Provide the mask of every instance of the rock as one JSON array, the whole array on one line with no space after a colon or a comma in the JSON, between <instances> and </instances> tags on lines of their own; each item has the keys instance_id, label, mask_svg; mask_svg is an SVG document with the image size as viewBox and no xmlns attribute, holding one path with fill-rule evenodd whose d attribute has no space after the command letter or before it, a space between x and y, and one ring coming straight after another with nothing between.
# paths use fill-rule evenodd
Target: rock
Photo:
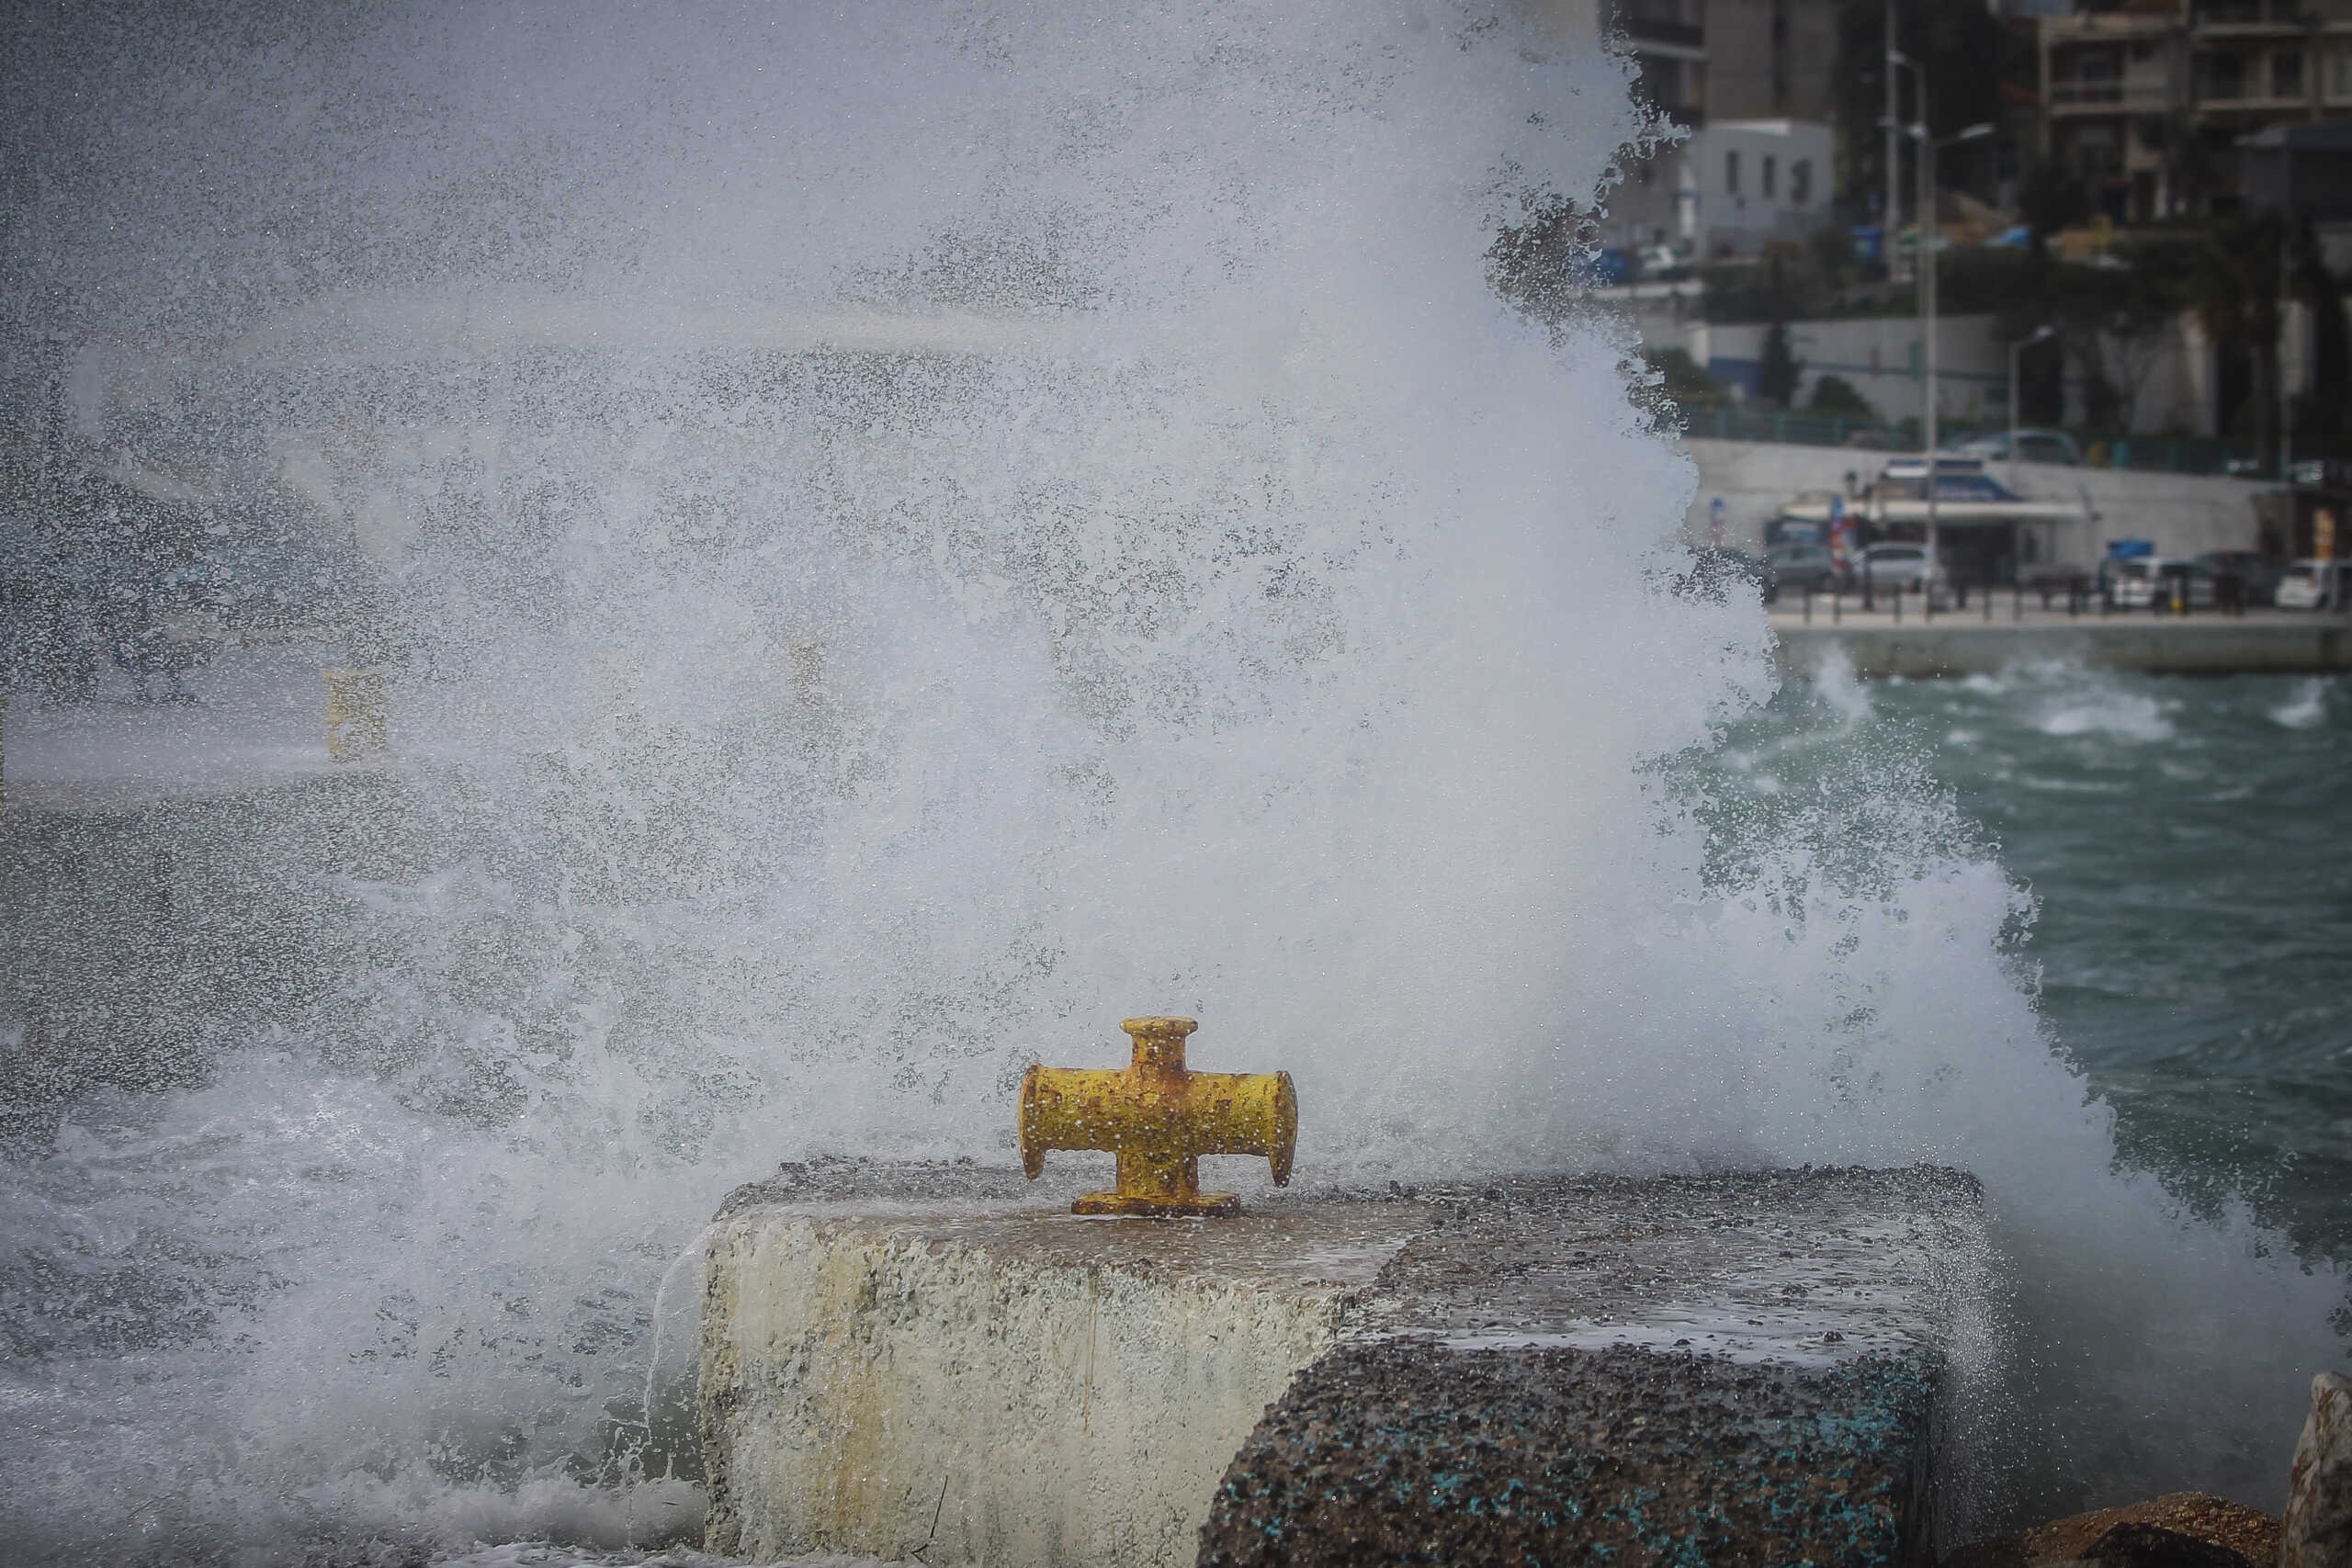
<instances>
[{"instance_id":1,"label":"rock","mask_svg":"<svg viewBox=\"0 0 2352 1568\"><path fill-rule=\"evenodd\" d=\"M2237 1551L2157 1525L2128 1521L2109 1528L2085 1552L2081 1561L2100 1564L2105 1568L2257 1568Z\"/></svg>"},{"instance_id":2,"label":"rock","mask_svg":"<svg viewBox=\"0 0 2352 1568\"><path fill-rule=\"evenodd\" d=\"M2120 1525L2146 1526L2213 1547L2258 1568L2268 1568L2277 1557L2280 1526L2275 1517L2230 1500L2200 1493L2183 1492L2130 1505L2066 1517L2017 1537L1969 1546L1945 1559L1944 1568L2049 1568L2055 1564L2097 1561L2096 1551L2124 1549L2132 1538L2106 1539Z\"/></svg>"},{"instance_id":3,"label":"rock","mask_svg":"<svg viewBox=\"0 0 2352 1568\"><path fill-rule=\"evenodd\" d=\"M2288 1502L2278 1560L2278 1568L2352 1568L2352 1379L2335 1372L2322 1372L2313 1381L2312 1407L2290 1468Z\"/></svg>"}]
</instances>

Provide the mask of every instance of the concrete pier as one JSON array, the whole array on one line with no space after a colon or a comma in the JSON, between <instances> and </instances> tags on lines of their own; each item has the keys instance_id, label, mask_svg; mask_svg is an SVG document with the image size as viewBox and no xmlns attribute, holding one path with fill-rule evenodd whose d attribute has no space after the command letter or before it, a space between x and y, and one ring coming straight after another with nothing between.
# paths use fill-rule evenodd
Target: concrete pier
<instances>
[{"instance_id":1,"label":"concrete pier","mask_svg":"<svg viewBox=\"0 0 2352 1568\"><path fill-rule=\"evenodd\" d=\"M1070 1216L1066 1191L982 1167L832 1164L799 1168L730 1198L708 1245L700 1390L714 1551L757 1559L828 1551L937 1563L1138 1564L1584 1560L1871 1563L1922 1561L1936 1544L1942 1427L1960 1385L1989 1360L1988 1257L1973 1182L1949 1171L1801 1171L1651 1181L1529 1178L1455 1189L1263 1198L1240 1220L1173 1222Z\"/></svg>"},{"instance_id":2,"label":"concrete pier","mask_svg":"<svg viewBox=\"0 0 2352 1568\"><path fill-rule=\"evenodd\" d=\"M1992 674L2014 665L2061 661L2093 668L2175 674L2328 674L2352 670L2352 617L2293 612L2252 612L2239 618L2203 612L2186 617L2159 617L2144 610L2102 617L2094 613L2074 617L2031 609L2014 621L2007 596L1996 595L1993 619L1983 619L1975 605L1923 618L1914 602L1898 623L1885 609L1864 615L1849 603L1836 622L1827 599L1816 599L1809 623L1785 596L1771 615L1781 664L1792 671L1808 672L1826 658L1843 659L1861 676L1920 678Z\"/></svg>"}]
</instances>

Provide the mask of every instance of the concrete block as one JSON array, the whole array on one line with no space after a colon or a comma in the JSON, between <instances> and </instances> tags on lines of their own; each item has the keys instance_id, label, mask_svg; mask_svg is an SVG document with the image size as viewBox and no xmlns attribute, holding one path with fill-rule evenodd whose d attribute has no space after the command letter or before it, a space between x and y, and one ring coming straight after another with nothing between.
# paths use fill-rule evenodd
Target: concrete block
<instances>
[{"instance_id":1,"label":"concrete block","mask_svg":"<svg viewBox=\"0 0 2352 1568\"><path fill-rule=\"evenodd\" d=\"M1065 1212L1077 1182L1027 1184L1017 1172L966 1168L815 1166L732 1199L708 1245L700 1393L710 1505L707 1549L760 1561L822 1551L944 1563L1171 1564L1190 1562L1216 1483L1268 1404L1363 1317L1378 1269L1422 1221L1413 1205L1287 1204L1215 1222L1074 1216Z\"/></svg>"},{"instance_id":2,"label":"concrete block","mask_svg":"<svg viewBox=\"0 0 2352 1568\"><path fill-rule=\"evenodd\" d=\"M1303 1194L1261 1201L1241 1219L1174 1222L1069 1216L1067 1191L978 1167L882 1167L842 1162L799 1168L730 1199L710 1239L700 1384L714 1551L757 1558L830 1551L944 1564L1555 1561L1607 1553L1655 1561L1889 1562L1919 1560L1938 1536L1933 1480L1956 1364L1984 1359L1986 1247L1973 1181L1948 1172L1810 1171L1674 1180L1529 1179L1422 1192Z\"/></svg>"},{"instance_id":3,"label":"concrete block","mask_svg":"<svg viewBox=\"0 0 2352 1568\"><path fill-rule=\"evenodd\" d=\"M1940 1429L1970 1371L1990 1361L1989 1251L1973 1180L1947 1171L1763 1172L1688 1180L1524 1179L1439 1197L1435 1221L1383 1270L1381 1326L1312 1366L1268 1415L1223 1481L1204 1536L1203 1564L1596 1562L1871 1564L1930 1562L1938 1544Z\"/></svg>"}]
</instances>

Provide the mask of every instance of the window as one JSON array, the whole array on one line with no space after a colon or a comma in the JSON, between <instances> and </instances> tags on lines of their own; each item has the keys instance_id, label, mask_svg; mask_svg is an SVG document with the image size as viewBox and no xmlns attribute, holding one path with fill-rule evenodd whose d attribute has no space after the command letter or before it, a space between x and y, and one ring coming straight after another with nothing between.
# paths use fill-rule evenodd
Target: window
<instances>
[{"instance_id":1,"label":"window","mask_svg":"<svg viewBox=\"0 0 2352 1568\"><path fill-rule=\"evenodd\" d=\"M1766 200L1776 198L1777 173L1777 156L1769 153L1762 156L1760 170L1760 194Z\"/></svg>"},{"instance_id":2,"label":"window","mask_svg":"<svg viewBox=\"0 0 2352 1568\"><path fill-rule=\"evenodd\" d=\"M1740 154L1736 149L1725 152L1724 164L1724 185L1726 192L1733 196L1740 195Z\"/></svg>"},{"instance_id":3,"label":"window","mask_svg":"<svg viewBox=\"0 0 2352 1568\"><path fill-rule=\"evenodd\" d=\"M1801 208L1806 206L1810 200L1811 165L1809 159L1799 159L1792 163L1790 172L1790 195L1792 205Z\"/></svg>"},{"instance_id":4,"label":"window","mask_svg":"<svg viewBox=\"0 0 2352 1568\"><path fill-rule=\"evenodd\" d=\"M2329 56L2328 96L2338 99L2352 97L2352 51L2339 49Z\"/></svg>"},{"instance_id":5,"label":"window","mask_svg":"<svg viewBox=\"0 0 2352 1568\"><path fill-rule=\"evenodd\" d=\"M2298 99L2304 96L2302 54L2300 49L2275 52L2270 57L2270 96L2275 98Z\"/></svg>"},{"instance_id":6,"label":"window","mask_svg":"<svg viewBox=\"0 0 2352 1568\"><path fill-rule=\"evenodd\" d=\"M2245 86L2243 57L2233 53L2202 56L2199 62L2199 96L2207 100L2232 101L2245 96Z\"/></svg>"}]
</instances>

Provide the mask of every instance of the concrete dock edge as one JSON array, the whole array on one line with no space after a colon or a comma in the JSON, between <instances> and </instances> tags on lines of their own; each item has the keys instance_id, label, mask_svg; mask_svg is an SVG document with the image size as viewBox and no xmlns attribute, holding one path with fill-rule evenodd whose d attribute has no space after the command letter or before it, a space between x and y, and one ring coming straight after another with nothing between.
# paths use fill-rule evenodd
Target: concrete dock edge
<instances>
[{"instance_id":1,"label":"concrete dock edge","mask_svg":"<svg viewBox=\"0 0 2352 1568\"><path fill-rule=\"evenodd\" d=\"M937 1564L1453 1563L1582 1560L1872 1564L1928 1562L1944 1536L1953 1408L1989 1352L1989 1250L1974 1181L1939 1169L1766 1171L1675 1179L1521 1178L1421 1191L1309 1193L1259 1201L1241 1220L1160 1221L1070 1216L1067 1192L1028 1188L1012 1170L842 1162L800 1168L729 1200L708 1243L700 1395L711 1509L707 1550L758 1559L825 1551Z\"/></svg>"},{"instance_id":2,"label":"concrete dock edge","mask_svg":"<svg viewBox=\"0 0 2352 1568\"><path fill-rule=\"evenodd\" d=\"M1826 609L1810 626L1775 618L1779 662L1791 672L1808 673L1826 659L1843 660L1860 676L1918 678L1995 674L2008 667L2041 662L2064 662L2089 668L2170 674L2332 674L2352 670L2352 624L2334 615L2240 621L2220 616L2167 621L2146 615L2026 626L1978 621L1953 615L1900 625L1828 624Z\"/></svg>"}]
</instances>

